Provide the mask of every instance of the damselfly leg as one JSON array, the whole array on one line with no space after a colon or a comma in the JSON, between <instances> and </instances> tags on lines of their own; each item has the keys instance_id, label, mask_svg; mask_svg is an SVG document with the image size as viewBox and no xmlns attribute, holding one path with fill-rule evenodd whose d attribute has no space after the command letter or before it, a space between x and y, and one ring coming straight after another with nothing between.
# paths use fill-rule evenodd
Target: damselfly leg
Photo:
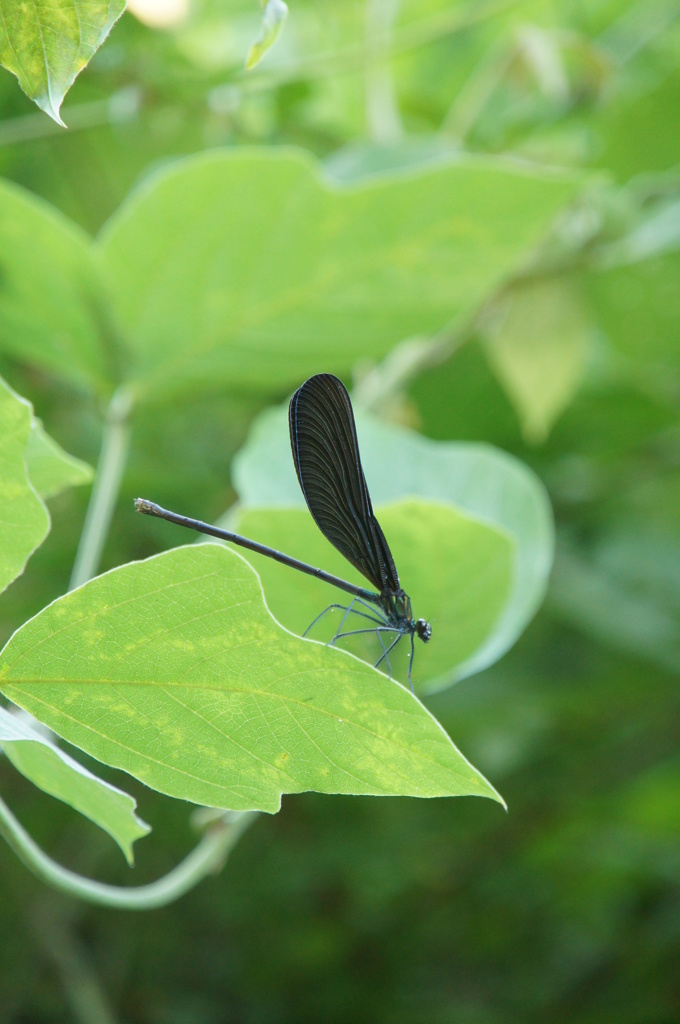
<instances>
[{"instance_id":1,"label":"damselfly leg","mask_svg":"<svg viewBox=\"0 0 680 1024\"><path fill-rule=\"evenodd\" d=\"M374 665L377 668L384 659L388 668L388 676L392 678L391 666L388 655L398 643L405 634L403 630L391 625L380 625L369 629L362 629L347 631L333 639L339 639L356 635L376 633L378 637L383 653ZM385 648L380 634L384 632L394 633L398 634L389 646ZM413 692L411 680L409 679L409 683Z\"/></svg>"},{"instance_id":2,"label":"damselfly leg","mask_svg":"<svg viewBox=\"0 0 680 1024\"><path fill-rule=\"evenodd\" d=\"M336 603L330 605L317 616L302 634L304 638L309 632L329 611L340 610L344 612L339 626L328 645L333 647L338 640L354 636L375 633L379 641L382 653L374 665L376 669L385 660L389 677L392 678L391 664L388 656L404 635L405 631L391 624L389 619L378 609L357 596L347 605ZM352 630L343 630L350 613L376 624L372 627ZM413 636L411 635L411 650L409 658L408 673L409 686L413 692L411 673L414 654ZM381 633L398 633L392 642L386 648ZM360 605L368 610L368 613L358 609L355 605Z\"/></svg>"},{"instance_id":3,"label":"damselfly leg","mask_svg":"<svg viewBox=\"0 0 680 1024\"><path fill-rule=\"evenodd\" d=\"M350 612L374 622L381 623L388 621L382 618L377 617L380 613L370 605L360 599L356 598L347 606L339 603L334 603L326 607L310 624L301 636L306 637L313 627L329 612L333 610L341 610L345 612L340 626L330 643L334 642L341 630L347 617ZM360 603L376 614L369 615L354 608L355 603Z\"/></svg>"}]
</instances>

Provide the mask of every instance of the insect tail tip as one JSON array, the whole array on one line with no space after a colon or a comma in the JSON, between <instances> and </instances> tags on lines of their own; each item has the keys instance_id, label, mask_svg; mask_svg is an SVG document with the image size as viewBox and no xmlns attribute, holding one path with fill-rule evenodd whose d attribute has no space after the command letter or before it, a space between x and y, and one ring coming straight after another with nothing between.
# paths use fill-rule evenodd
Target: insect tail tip
<instances>
[{"instance_id":1,"label":"insect tail tip","mask_svg":"<svg viewBox=\"0 0 680 1024\"><path fill-rule=\"evenodd\" d=\"M134 499L134 506L136 511L142 514L151 515L156 515L158 507L155 503L151 502L146 499L137 497L139 498Z\"/></svg>"}]
</instances>

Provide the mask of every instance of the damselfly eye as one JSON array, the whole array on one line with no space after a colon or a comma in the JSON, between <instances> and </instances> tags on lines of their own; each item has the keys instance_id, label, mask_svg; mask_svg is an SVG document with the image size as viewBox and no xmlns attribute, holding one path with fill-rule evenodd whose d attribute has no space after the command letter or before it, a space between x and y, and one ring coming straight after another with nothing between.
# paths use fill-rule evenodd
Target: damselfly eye
<instances>
[{"instance_id":1,"label":"damselfly eye","mask_svg":"<svg viewBox=\"0 0 680 1024\"><path fill-rule=\"evenodd\" d=\"M431 638L432 632L431 625L423 619L421 618L416 621L416 632L418 636L423 642L427 642Z\"/></svg>"}]
</instances>

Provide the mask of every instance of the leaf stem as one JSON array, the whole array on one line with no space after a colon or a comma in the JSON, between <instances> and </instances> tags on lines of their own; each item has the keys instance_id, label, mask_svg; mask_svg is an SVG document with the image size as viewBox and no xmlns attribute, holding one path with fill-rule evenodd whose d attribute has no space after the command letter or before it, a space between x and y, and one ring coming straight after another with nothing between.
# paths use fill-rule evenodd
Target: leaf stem
<instances>
[{"instance_id":1,"label":"leaf stem","mask_svg":"<svg viewBox=\"0 0 680 1024\"><path fill-rule=\"evenodd\" d=\"M93 486L69 586L70 591L90 580L97 572L125 467L129 448L129 419L132 406L132 395L126 388L120 387L112 397L105 416L101 450Z\"/></svg>"},{"instance_id":2,"label":"leaf stem","mask_svg":"<svg viewBox=\"0 0 680 1024\"><path fill-rule=\"evenodd\" d=\"M392 144L402 140L403 131L389 59L392 45L392 31L398 8L399 0L366 0L366 66L365 70L366 114L369 137L376 143Z\"/></svg>"},{"instance_id":3,"label":"leaf stem","mask_svg":"<svg viewBox=\"0 0 680 1024\"><path fill-rule=\"evenodd\" d=\"M224 812L216 823L211 826L199 843L183 861L163 877L149 884L136 887L119 887L88 879L59 865L42 851L0 798L0 834L20 859L41 881L69 895L94 904L118 909L144 910L165 906L179 898L198 884L205 876L222 868L229 854L242 834L257 816L256 812Z\"/></svg>"},{"instance_id":4,"label":"leaf stem","mask_svg":"<svg viewBox=\"0 0 680 1024\"><path fill-rule=\"evenodd\" d=\"M55 899L50 906L43 893L36 901L36 911L29 916L33 933L45 959L58 975L66 999L70 1005L74 1024L118 1024L118 1020L97 975L88 953L69 924L69 920L73 915L69 912L74 905Z\"/></svg>"},{"instance_id":5,"label":"leaf stem","mask_svg":"<svg viewBox=\"0 0 680 1024\"><path fill-rule=\"evenodd\" d=\"M445 362L471 337L480 311L476 310L456 326L430 338L409 338L396 345L384 359L370 369L356 382L352 392L352 398L362 409L376 413L390 404L393 399L402 392L414 377Z\"/></svg>"}]
</instances>

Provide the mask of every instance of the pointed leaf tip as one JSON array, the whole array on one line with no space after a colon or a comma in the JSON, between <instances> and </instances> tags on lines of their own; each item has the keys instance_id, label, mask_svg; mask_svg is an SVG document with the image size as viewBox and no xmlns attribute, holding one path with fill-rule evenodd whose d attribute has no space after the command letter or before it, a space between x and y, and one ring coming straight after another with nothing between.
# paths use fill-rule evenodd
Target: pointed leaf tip
<instances>
[{"instance_id":1,"label":"pointed leaf tip","mask_svg":"<svg viewBox=\"0 0 680 1024\"><path fill-rule=\"evenodd\" d=\"M250 49L246 59L246 70L250 71L257 65L266 53L277 41L281 33L288 14L287 5L281 0L268 0L263 13L260 35Z\"/></svg>"},{"instance_id":2,"label":"pointed leaf tip","mask_svg":"<svg viewBox=\"0 0 680 1024\"><path fill-rule=\"evenodd\" d=\"M59 114L65 94L102 43L125 8L125 0L34 0L29 4L17 3L13 0L0 0L0 63L16 76L23 91L60 126L67 127Z\"/></svg>"}]
</instances>

